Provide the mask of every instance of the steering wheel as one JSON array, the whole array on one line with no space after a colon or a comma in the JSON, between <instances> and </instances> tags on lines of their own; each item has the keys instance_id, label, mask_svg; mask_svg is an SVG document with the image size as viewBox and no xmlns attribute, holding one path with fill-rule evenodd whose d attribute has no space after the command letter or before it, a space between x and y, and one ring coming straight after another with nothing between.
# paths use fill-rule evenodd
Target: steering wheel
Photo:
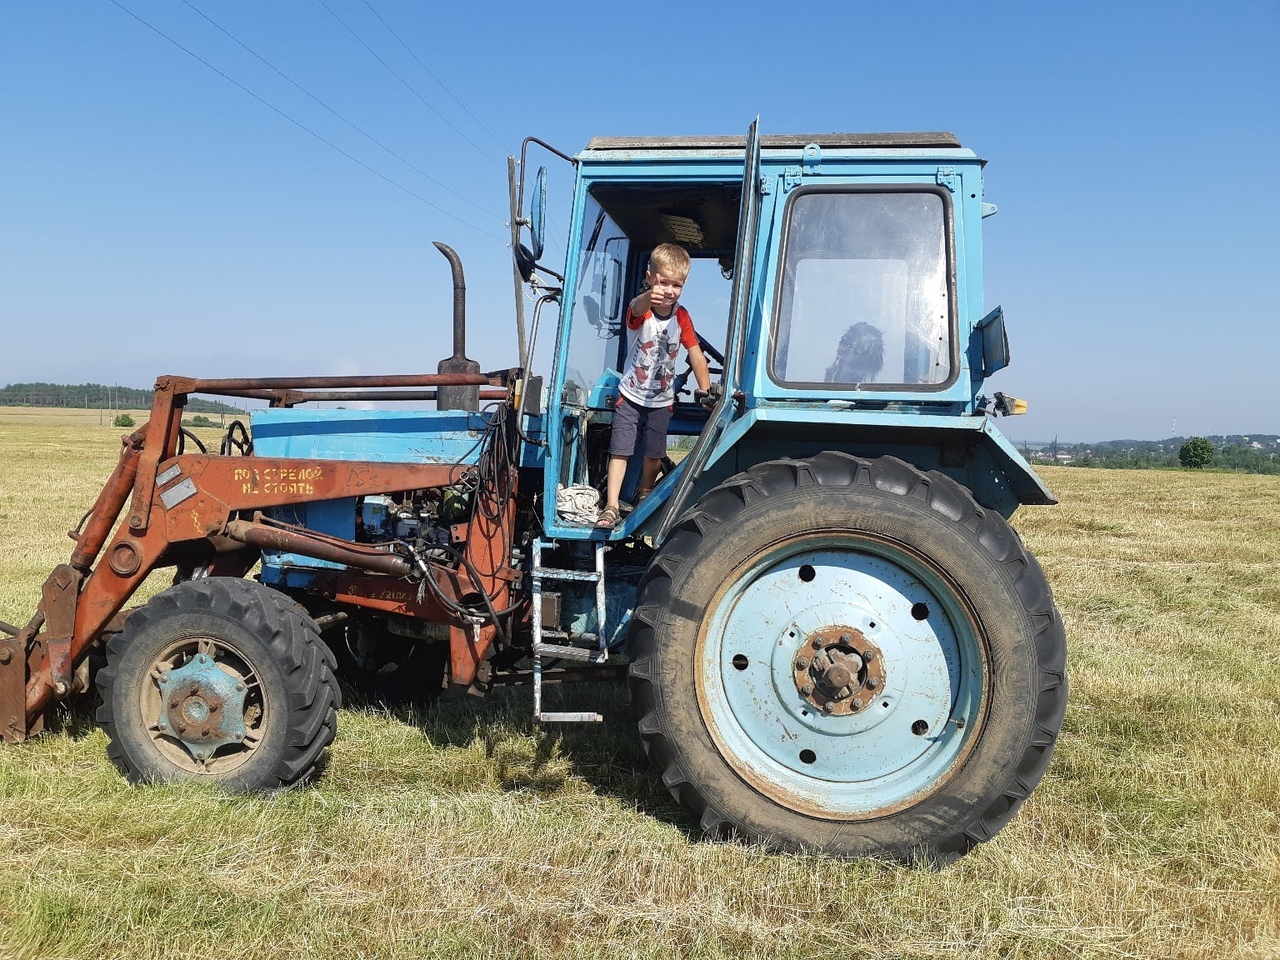
<instances>
[{"instance_id":1,"label":"steering wheel","mask_svg":"<svg viewBox=\"0 0 1280 960\"><path fill-rule=\"evenodd\" d=\"M697 337L698 343L709 363L709 372L712 378L723 375L724 355L699 333ZM674 397L679 403L682 394L688 394L688 402L693 402L693 392L689 385L691 378L696 384L691 363L686 361L685 369L675 378L674 387ZM710 361L718 363L720 368L710 367Z\"/></svg>"}]
</instances>

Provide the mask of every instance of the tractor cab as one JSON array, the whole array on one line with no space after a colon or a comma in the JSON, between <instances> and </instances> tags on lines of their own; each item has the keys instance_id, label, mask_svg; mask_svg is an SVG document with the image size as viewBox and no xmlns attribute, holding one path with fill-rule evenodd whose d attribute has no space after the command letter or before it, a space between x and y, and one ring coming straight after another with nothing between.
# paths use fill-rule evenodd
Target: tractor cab
<instances>
[{"instance_id":1,"label":"tractor cab","mask_svg":"<svg viewBox=\"0 0 1280 960\"><path fill-rule=\"evenodd\" d=\"M748 137L596 138L572 159L574 186L563 272L547 271L528 248L521 248L525 279L554 275L561 320L555 344L528 361L546 376L547 438L544 502L551 505L565 488L603 488L613 404L628 343L624 321L630 299L641 290L650 250L668 241L688 249L693 264L681 302L690 312L720 394L712 411L694 402L688 368L680 379L669 435L669 469L652 495L612 532L597 530L580 515L547 509L547 535L568 540L664 535L682 508L703 492L755 462L837 448L868 455L892 450L921 467L948 471L1006 517L1020 503L1054 502L1026 463L987 421L1010 406L983 396L984 379L1009 362L1002 312L983 309L980 221L996 209L982 200L982 161L950 134L840 134L757 137L754 125ZM539 257L546 215L546 173L541 170L513 235L526 224ZM623 488L624 503L636 486L638 461Z\"/></svg>"}]
</instances>

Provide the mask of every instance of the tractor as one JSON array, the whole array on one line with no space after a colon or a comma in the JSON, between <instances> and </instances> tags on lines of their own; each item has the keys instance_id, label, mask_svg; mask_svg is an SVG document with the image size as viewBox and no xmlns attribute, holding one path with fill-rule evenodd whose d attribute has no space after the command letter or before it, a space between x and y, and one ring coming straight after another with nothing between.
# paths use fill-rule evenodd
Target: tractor
<instances>
[{"instance_id":1,"label":"tractor","mask_svg":"<svg viewBox=\"0 0 1280 960\"><path fill-rule=\"evenodd\" d=\"M759 135L754 123L746 136L597 138L573 156L531 136L507 162L518 362L490 373L466 357L466 294L461 258L442 243L453 276L453 352L432 374L244 379L158 378L149 421L124 439L118 465L76 530L71 558L51 572L30 622L0 629L0 736L15 743L41 731L59 702L94 690L111 760L132 782L210 780L234 792L285 789L317 775L336 734L340 684L393 702L525 684L538 722L599 722L600 713L546 710L545 687L578 680L626 684L642 744L666 787L709 835L840 857L947 862L1000 831L1044 776L1066 711L1066 637L1044 573L1007 521L1020 504L1054 504L1054 497L995 425L1026 404L983 385L1010 361L1003 311L984 308L982 282L983 160L948 133ZM664 471L649 495L639 498L633 462L621 498L632 508L610 529L596 524L628 331L624 319L654 246L671 241L689 251L699 340L715 381L705 394L678 375ZM257 401L247 423L233 421L215 454L181 425L185 404L195 394ZM548 166L529 172L529 152L540 151L573 198L553 212L567 232L565 261L547 264ZM157 568L172 568L173 583L140 606L125 605Z\"/></svg>"}]
</instances>

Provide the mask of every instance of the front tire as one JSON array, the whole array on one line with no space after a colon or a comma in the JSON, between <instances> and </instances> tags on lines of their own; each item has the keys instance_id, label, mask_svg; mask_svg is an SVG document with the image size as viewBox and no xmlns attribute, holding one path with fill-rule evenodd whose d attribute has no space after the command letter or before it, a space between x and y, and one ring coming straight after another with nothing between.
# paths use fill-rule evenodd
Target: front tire
<instances>
[{"instance_id":1,"label":"front tire","mask_svg":"<svg viewBox=\"0 0 1280 960\"><path fill-rule=\"evenodd\" d=\"M161 593L128 617L124 630L108 643L106 665L97 678L103 702L97 716L110 738L108 757L133 782L210 779L235 792L279 789L304 781L317 772L335 735L340 696L333 672L333 657L312 619L287 597L259 583L233 578L206 578L181 583Z\"/></svg>"},{"instance_id":2,"label":"front tire","mask_svg":"<svg viewBox=\"0 0 1280 960\"><path fill-rule=\"evenodd\" d=\"M630 683L644 745L671 791L713 836L732 833L775 847L853 857L945 861L961 855L1002 828L1043 776L1066 709L1065 636L1042 571L1001 516L978 506L964 488L940 473L924 473L895 458L862 459L836 452L761 464L715 488L681 519L642 579L632 622Z\"/></svg>"}]
</instances>

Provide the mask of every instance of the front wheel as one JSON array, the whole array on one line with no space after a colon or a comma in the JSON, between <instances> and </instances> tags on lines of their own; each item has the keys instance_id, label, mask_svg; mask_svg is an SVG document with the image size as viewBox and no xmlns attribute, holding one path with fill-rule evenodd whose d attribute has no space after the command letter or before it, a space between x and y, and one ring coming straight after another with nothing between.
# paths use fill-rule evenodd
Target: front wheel
<instances>
[{"instance_id":1,"label":"front wheel","mask_svg":"<svg viewBox=\"0 0 1280 960\"><path fill-rule=\"evenodd\" d=\"M108 643L106 665L97 676L102 703L97 716L110 738L108 756L133 782L211 779L234 791L276 789L304 781L316 771L333 739L340 697L333 672L333 655L321 640L315 622L296 604L270 587L247 580L214 577L185 581L161 593L128 617L123 631Z\"/></svg>"},{"instance_id":2,"label":"front wheel","mask_svg":"<svg viewBox=\"0 0 1280 960\"><path fill-rule=\"evenodd\" d=\"M939 473L923 473L900 460L825 453L812 458L764 463L712 490L684 517L657 553L640 587L632 628L631 687L645 746L672 792L712 834L734 833L772 846L844 856L945 861L960 855L1004 826L1045 772L1066 706L1065 637L1042 571L1001 516L978 506L964 488Z\"/></svg>"}]
</instances>

